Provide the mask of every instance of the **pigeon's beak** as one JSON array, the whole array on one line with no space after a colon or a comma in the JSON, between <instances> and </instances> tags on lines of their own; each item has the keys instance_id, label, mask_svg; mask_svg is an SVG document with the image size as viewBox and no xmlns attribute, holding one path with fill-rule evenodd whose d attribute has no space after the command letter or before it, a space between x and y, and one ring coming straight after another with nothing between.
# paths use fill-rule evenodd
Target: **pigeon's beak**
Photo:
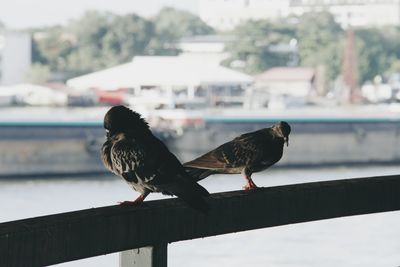
<instances>
[{"instance_id":1,"label":"pigeon's beak","mask_svg":"<svg viewBox=\"0 0 400 267\"><path fill-rule=\"evenodd\" d=\"M285 136L284 138L284 142L286 142L287 147L289 144L289 136Z\"/></svg>"}]
</instances>

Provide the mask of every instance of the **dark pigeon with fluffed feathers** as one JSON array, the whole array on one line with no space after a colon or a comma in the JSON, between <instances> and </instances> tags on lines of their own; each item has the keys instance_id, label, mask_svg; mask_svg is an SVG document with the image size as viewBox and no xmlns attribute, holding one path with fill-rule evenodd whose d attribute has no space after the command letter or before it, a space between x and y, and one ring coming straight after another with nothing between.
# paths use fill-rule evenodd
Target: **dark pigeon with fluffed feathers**
<instances>
[{"instance_id":1,"label":"dark pigeon with fluffed feathers","mask_svg":"<svg viewBox=\"0 0 400 267\"><path fill-rule=\"evenodd\" d=\"M188 175L180 162L168 149L163 142L154 136L145 120L137 113L124 106L115 106L110 109L105 116L104 121L104 127L107 132L107 139L102 148L101 153L103 164L113 173L121 177L135 190L142 194L134 201L125 201L120 204L132 204L142 202L149 193L154 192L160 192L167 195L176 195L192 207L203 212L208 211L208 206L204 198L209 195L208 191L197 183Z\"/></svg>"},{"instance_id":2,"label":"dark pigeon with fluffed feathers","mask_svg":"<svg viewBox=\"0 0 400 267\"><path fill-rule=\"evenodd\" d=\"M280 160L283 154L284 142L288 145L291 128L287 122L282 121L269 128L265 128L257 131L244 134L191 161L184 164L188 173L198 181L216 173L229 174L235 174L242 173L246 180L245 190L249 190L257 188L250 176L255 172L259 172L268 168Z\"/></svg>"}]
</instances>

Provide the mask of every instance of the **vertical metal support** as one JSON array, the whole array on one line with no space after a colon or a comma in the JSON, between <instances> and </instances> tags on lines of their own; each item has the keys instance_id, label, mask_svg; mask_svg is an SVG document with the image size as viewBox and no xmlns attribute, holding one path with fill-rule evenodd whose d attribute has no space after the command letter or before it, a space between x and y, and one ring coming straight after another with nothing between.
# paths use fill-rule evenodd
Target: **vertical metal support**
<instances>
[{"instance_id":1,"label":"vertical metal support","mask_svg":"<svg viewBox=\"0 0 400 267\"><path fill-rule=\"evenodd\" d=\"M196 89L194 85L190 85L187 87L187 91L188 99L192 99L190 100L194 99L195 95L195 91Z\"/></svg>"},{"instance_id":2,"label":"vertical metal support","mask_svg":"<svg viewBox=\"0 0 400 267\"><path fill-rule=\"evenodd\" d=\"M122 267L167 267L167 243L161 243L151 247L144 247L137 249L129 250L120 252L119 261L120 262L119 266Z\"/></svg>"}]
</instances>

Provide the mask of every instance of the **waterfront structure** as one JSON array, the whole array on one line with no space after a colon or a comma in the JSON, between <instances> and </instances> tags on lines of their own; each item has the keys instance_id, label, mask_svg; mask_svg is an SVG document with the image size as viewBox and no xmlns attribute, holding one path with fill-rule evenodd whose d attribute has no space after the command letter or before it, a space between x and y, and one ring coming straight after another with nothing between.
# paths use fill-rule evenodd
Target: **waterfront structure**
<instances>
[{"instance_id":1,"label":"waterfront structure","mask_svg":"<svg viewBox=\"0 0 400 267\"><path fill-rule=\"evenodd\" d=\"M316 11L316 12L325 11L332 13L336 21L345 28L347 25L360 26L371 26L400 25L400 0L301 0L200 0L199 16L209 25L219 30L230 30L234 28L239 24L247 20L254 20L267 19L274 20L292 15L303 15L304 13Z\"/></svg>"},{"instance_id":2,"label":"waterfront structure","mask_svg":"<svg viewBox=\"0 0 400 267\"><path fill-rule=\"evenodd\" d=\"M96 89L101 90L114 91L124 89L130 98L127 103L136 105L141 104L150 104L155 107L161 104L172 107L178 102L201 100L207 102L210 100L214 102L220 101L225 94L229 96L237 96L244 92L245 88L253 82L253 78L245 74L222 66L215 60L208 60L202 56L186 55L178 56L136 56L131 62L104 70L74 78L67 81L67 85L73 88L84 90Z\"/></svg>"},{"instance_id":3,"label":"waterfront structure","mask_svg":"<svg viewBox=\"0 0 400 267\"><path fill-rule=\"evenodd\" d=\"M197 111L177 110L154 110L146 117L155 133L180 160L187 161L210 150L243 133L257 130L282 120L288 121L295 131L290 138L290 145L285 150L285 155L278 166L301 166L305 167L330 165L343 166L351 164L384 164L400 162L400 155L399 151L400 137L397 133L400 131L400 112L395 110L393 106L355 106L346 108L286 108L284 112L268 109L249 110L243 109L214 109ZM0 177L71 175L78 175L106 173L99 156L100 147L104 142L104 130L102 120L107 109L106 107L95 107L83 109L30 107L25 109L9 108L0 114L0 149L7 152L0 155ZM312 138L313 146L308 144Z\"/></svg>"},{"instance_id":4,"label":"waterfront structure","mask_svg":"<svg viewBox=\"0 0 400 267\"><path fill-rule=\"evenodd\" d=\"M0 34L0 85L10 85L24 82L28 70L29 70L31 63L31 38L29 33L21 32L5 32Z\"/></svg>"}]
</instances>

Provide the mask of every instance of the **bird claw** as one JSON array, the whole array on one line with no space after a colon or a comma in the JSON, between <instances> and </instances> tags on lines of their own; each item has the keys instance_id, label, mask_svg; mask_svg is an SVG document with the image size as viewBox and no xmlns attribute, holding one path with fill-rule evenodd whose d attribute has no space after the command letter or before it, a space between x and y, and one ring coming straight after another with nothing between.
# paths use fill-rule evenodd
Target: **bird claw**
<instances>
[{"instance_id":1,"label":"bird claw","mask_svg":"<svg viewBox=\"0 0 400 267\"><path fill-rule=\"evenodd\" d=\"M247 184L242 188L246 191L251 191L256 189L258 188L254 183L252 184Z\"/></svg>"},{"instance_id":2,"label":"bird claw","mask_svg":"<svg viewBox=\"0 0 400 267\"><path fill-rule=\"evenodd\" d=\"M242 188L246 191L250 191L258 188L251 178L249 176L245 176L245 178L247 182L245 186Z\"/></svg>"},{"instance_id":3,"label":"bird claw","mask_svg":"<svg viewBox=\"0 0 400 267\"><path fill-rule=\"evenodd\" d=\"M149 193L145 193L145 194L140 195L138 198L133 201L126 201L118 202L118 204L123 205L136 205L142 203L148 194Z\"/></svg>"}]
</instances>

